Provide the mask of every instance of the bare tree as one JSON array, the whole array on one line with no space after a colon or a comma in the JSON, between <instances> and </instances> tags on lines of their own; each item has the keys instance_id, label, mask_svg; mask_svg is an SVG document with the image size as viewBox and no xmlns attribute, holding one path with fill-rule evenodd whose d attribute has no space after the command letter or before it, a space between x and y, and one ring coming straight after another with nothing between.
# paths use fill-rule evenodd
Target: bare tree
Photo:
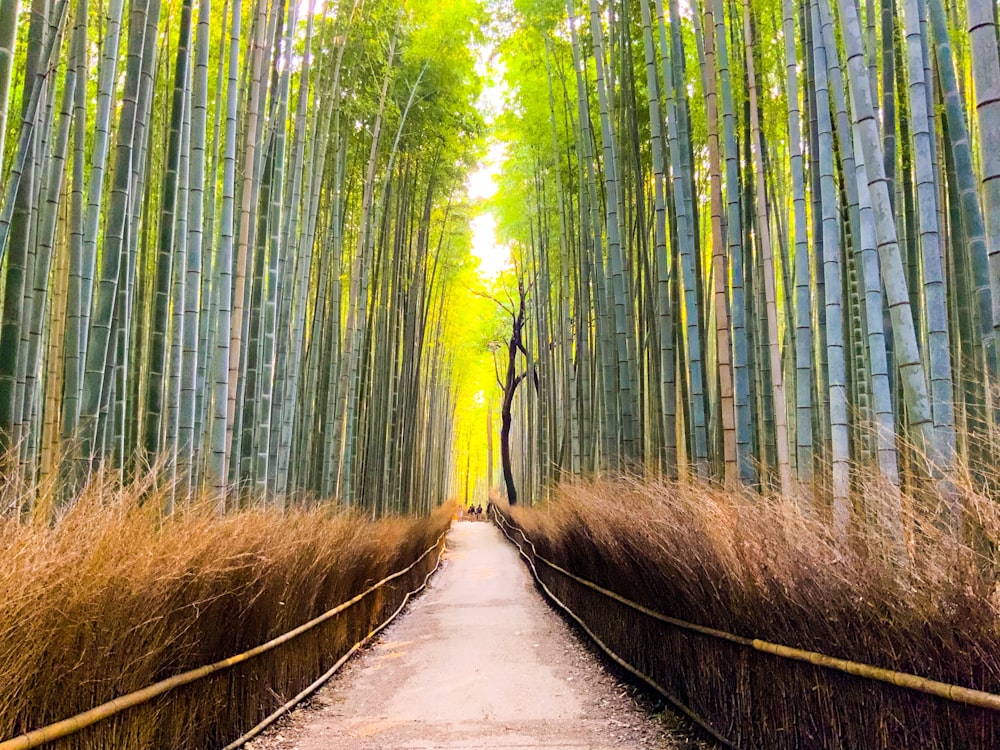
<instances>
[{"instance_id":1,"label":"bare tree","mask_svg":"<svg viewBox=\"0 0 1000 750\"><path fill-rule=\"evenodd\" d=\"M537 387L538 376L537 369L531 366L531 357L524 343L523 331L526 322L527 300L529 288L525 283L523 272L519 270L517 274L517 301L509 295L506 301L494 296L487 296L510 316L511 325L509 335L504 342L491 342L490 347L493 354L496 378L503 395L501 409L500 442L501 458L506 494L509 503L514 506L517 502L517 492L513 474L510 440L512 420L512 405L518 386L531 374ZM506 354L506 367L502 376L497 353L503 349ZM526 361L525 367L518 374L518 358L520 354Z\"/></svg>"}]
</instances>

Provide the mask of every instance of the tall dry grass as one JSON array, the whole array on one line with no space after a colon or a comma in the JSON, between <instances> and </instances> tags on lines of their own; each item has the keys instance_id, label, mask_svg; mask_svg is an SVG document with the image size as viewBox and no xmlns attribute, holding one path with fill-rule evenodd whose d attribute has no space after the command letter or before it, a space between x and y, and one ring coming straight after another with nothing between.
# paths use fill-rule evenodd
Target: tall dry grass
<instances>
[{"instance_id":1,"label":"tall dry grass","mask_svg":"<svg viewBox=\"0 0 1000 750\"><path fill-rule=\"evenodd\" d=\"M0 740L67 717L167 677L245 651L310 620L413 561L434 542L451 517L447 507L431 518L374 520L326 508L285 513L255 508L218 518L207 502L190 504L165 521L158 514L163 498L148 486L117 491L112 482L95 481L69 510L51 523L0 522ZM177 691L60 743L59 747L106 748L202 748L223 746L313 680L398 603L434 562L434 555L407 576L299 640L238 668Z\"/></svg>"},{"instance_id":2,"label":"tall dry grass","mask_svg":"<svg viewBox=\"0 0 1000 750\"><path fill-rule=\"evenodd\" d=\"M562 485L548 504L538 509L514 509L513 518L536 544L539 553L581 576L663 614L721 630L996 693L1000 691L1000 568L989 550L998 548L997 502L970 481L958 483L970 520L965 540L957 540L917 508L927 505L904 497L907 563L899 561L899 545L873 525L859 520L848 543L839 545L822 519L802 512L794 502L726 492L712 486L624 480ZM740 748L1000 748L1000 717L991 713L748 649L660 624L539 566L545 580L609 645L664 686ZM872 482L859 497L859 509L876 507L886 489Z\"/></svg>"}]
</instances>

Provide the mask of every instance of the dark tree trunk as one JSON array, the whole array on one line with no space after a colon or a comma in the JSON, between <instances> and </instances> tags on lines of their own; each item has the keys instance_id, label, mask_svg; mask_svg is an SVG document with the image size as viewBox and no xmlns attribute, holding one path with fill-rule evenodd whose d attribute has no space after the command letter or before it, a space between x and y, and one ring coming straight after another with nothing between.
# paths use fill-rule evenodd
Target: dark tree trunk
<instances>
[{"instance_id":1,"label":"dark tree trunk","mask_svg":"<svg viewBox=\"0 0 1000 750\"><path fill-rule=\"evenodd\" d=\"M512 472L510 444L511 412L510 404L512 400L505 396L501 422L500 438L501 458L507 498L510 505L515 505L517 501L516 489Z\"/></svg>"},{"instance_id":2,"label":"dark tree trunk","mask_svg":"<svg viewBox=\"0 0 1000 750\"><path fill-rule=\"evenodd\" d=\"M511 307L512 321L511 336L507 344L507 367L505 377L501 384L503 391L503 399L501 413L500 443L502 467L508 503L514 506L517 502L517 493L512 468L510 442L510 432L512 421L512 402L518 386L527 373L516 375L518 350L528 357L522 342L522 331L525 321L526 293L523 281L519 280L518 286L519 296L519 304L516 312Z\"/></svg>"}]
</instances>

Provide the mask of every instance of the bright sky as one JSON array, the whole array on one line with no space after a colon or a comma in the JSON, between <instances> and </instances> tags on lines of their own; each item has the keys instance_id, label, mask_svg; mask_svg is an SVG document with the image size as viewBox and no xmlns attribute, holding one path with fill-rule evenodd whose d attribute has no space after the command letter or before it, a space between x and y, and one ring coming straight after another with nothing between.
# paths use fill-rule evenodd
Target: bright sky
<instances>
[{"instance_id":1,"label":"bright sky","mask_svg":"<svg viewBox=\"0 0 1000 750\"><path fill-rule=\"evenodd\" d=\"M480 259L479 273L487 279L494 279L509 262L510 256L509 248L498 242L496 235L496 219L492 212L480 209L472 220L472 254ZM494 59L492 46L488 43L478 48L477 71L487 79L479 103L488 125L504 107L507 93L503 80L502 62ZM469 175L466 185L468 197L472 201L486 200L494 196L498 189L496 179L505 155L504 145L492 139L485 156L476 169Z\"/></svg>"},{"instance_id":2,"label":"bright sky","mask_svg":"<svg viewBox=\"0 0 1000 750\"><path fill-rule=\"evenodd\" d=\"M472 221L472 254L480 259L479 272L488 279L494 279L509 262L510 255L508 246L500 244L496 236L496 219L493 213L488 211L479 211ZM474 201L488 199L494 196L498 188L495 179L504 155L504 149L502 144L495 142L491 145L485 158L477 170L471 173L466 185L469 198Z\"/></svg>"}]
</instances>

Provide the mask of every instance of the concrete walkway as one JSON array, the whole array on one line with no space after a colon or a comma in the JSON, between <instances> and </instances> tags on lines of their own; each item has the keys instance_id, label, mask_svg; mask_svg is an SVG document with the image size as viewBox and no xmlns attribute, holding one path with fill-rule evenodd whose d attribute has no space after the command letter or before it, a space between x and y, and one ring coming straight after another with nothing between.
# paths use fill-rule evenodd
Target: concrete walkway
<instances>
[{"instance_id":1,"label":"concrete walkway","mask_svg":"<svg viewBox=\"0 0 1000 750\"><path fill-rule=\"evenodd\" d=\"M445 564L428 589L373 647L320 692L309 709L299 711L287 725L248 746L260 750L366 750L372 748L674 748L687 746L664 737L664 726L638 709L625 690L610 677L541 599L516 553L492 525L484 522L457 522L449 534Z\"/></svg>"}]
</instances>

